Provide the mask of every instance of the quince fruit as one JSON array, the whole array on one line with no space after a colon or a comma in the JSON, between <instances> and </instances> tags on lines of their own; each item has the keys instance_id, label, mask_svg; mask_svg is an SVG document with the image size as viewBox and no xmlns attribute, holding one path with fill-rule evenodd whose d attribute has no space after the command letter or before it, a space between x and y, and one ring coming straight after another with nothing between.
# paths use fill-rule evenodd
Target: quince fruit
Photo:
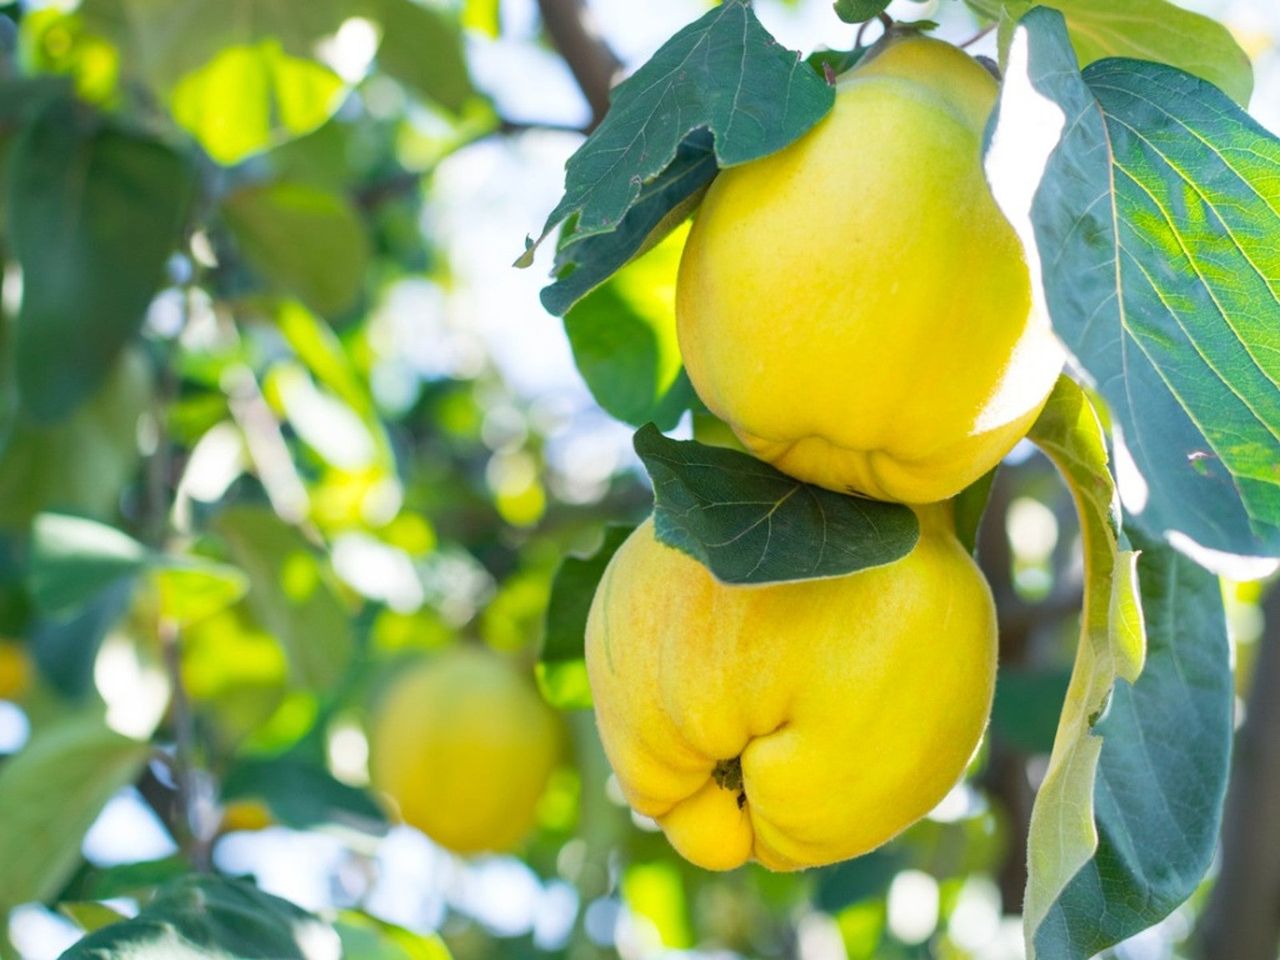
<instances>
[{"instance_id":1,"label":"quince fruit","mask_svg":"<svg viewBox=\"0 0 1280 960\"><path fill-rule=\"evenodd\" d=\"M712 184L697 214L682 257L677 290L678 337L688 375L708 409L729 423L752 453L800 479L835 490L908 503L932 502L953 496L993 467L1031 427L1061 370L1063 355L1042 312L1034 308L1029 273L1019 238L997 207L983 174L981 138L998 89L991 75L967 54L943 42L917 36L892 40L840 78L832 112L804 137L778 153L722 172Z\"/></svg>"},{"instance_id":2,"label":"quince fruit","mask_svg":"<svg viewBox=\"0 0 1280 960\"><path fill-rule=\"evenodd\" d=\"M370 731L371 781L395 802L403 819L446 848L462 854L509 850L517 846L534 824L537 804L561 756L561 732L557 716L531 683L498 655L476 648L458 646L406 670L392 684L374 713Z\"/></svg>"},{"instance_id":3,"label":"quince fruit","mask_svg":"<svg viewBox=\"0 0 1280 960\"><path fill-rule=\"evenodd\" d=\"M845 860L875 848L930 811L957 781L974 753L989 715L996 667L995 611L987 582L954 535L949 503L916 508L923 530L911 554L891 564L835 578L753 586L725 586L693 558L656 540L652 518L636 530L613 557L594 598L587 626L586 659L602 742L626 799L638 813L655 818L679 853L701 867L724 871L753 858L772 870L791 870Z\"/></svg>"}]
</instances>

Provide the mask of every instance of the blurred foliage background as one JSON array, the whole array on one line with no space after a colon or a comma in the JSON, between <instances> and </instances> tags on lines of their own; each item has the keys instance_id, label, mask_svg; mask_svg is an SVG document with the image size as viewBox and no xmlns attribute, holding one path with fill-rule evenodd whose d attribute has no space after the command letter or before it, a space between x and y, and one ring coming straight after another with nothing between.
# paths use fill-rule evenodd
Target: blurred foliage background
<instances>
[{"instance_id":1,"label":"blurred foliage background","mask_svg":"<svg viewBox=\"0 0 1280 960\"><path fill-rule=\"evenodd\" d=\"M671 308L679 241L658 246L558 321L537 306L542 274L509 267L559 193L562 163L607 106L607 85L705 7L696 0L540 0L85 0L79 3L0 3L0 127L3 392L0 400L0 908L9 912L5 956L53 958L87 931L136 912L151 891L195 866L254 879L261 888L339 922L348 957L521 957L1000 958L1020 956L1026 820L1051 742L1074 648L1080 575L1075 512L1047 460L1021 447L998 476L978 552L1000 603L1002 664L991 731L966 780L925 820L880 851L848 864L791 876L750 868L718 876L688 866L621 801L594 734L581 662L538 659L553 576L565 555L591 553L609 523L638 522L651 502L625 426L651 419L679 372ZM457 643L483 643L535 677L567 728L565 760L540 804L536 831L515 855L459 859L391 820L368 786L366 717L380 690L406 664ZM1245 742L1233 785L1221 881L1117 956L1210 956L1213 931L1262 924L1274 957L1280 915L1280 837L1266 849L1266 811L1280 805L1280 593L1255 582L1226 584ZM1256 116L1280 129L1280 13L1263 0L1194 4L1229 23L1257 63ZM790 47L849 47L851 34L822 0L759 0L759 16ZM965 38L978 26L958 3L897 1L890 13L938 18L943 36ZM613 342L600 342L590 312L610 313ZM645 369L615 367L621 342ZM680 426L714 438L715 422Z\"/></svg>"}]
</instances>

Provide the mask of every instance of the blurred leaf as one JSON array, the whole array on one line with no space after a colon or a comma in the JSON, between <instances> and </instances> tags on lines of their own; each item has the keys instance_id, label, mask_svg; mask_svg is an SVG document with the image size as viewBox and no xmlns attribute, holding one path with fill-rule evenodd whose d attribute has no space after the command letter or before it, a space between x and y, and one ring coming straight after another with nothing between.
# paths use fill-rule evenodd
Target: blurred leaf
<instances>
[{"instance_id":1,"label":"blurred leaf","mask_svg":"<svg viewBox=\"0 0 1280 960\"><path fill-rule=\"evenodd\" d=\"M94 670L97 654L105 637L121 620L131 605L137 583L132 577L117 581L84 600L73 612L62 616L36 618L29 628L30 641L41 676L62 694L73 699L83 698L93 690Z\"/></svg>"},{"instance_id":2,"label":"blurred leaf","mask_svg":"<svg viewBox=\"0 0 1280 960\"><path fill-rule=\"evenodd\" d=\"M1052 748L1070 679L1070 672L1064 669L1029 670L1002 666L997 675L997 682L991 718L992 729L1004 740L1019 750L1034 754L1048 754Z\"/></svg>"},{"instance_id":3,"label":"blurred leaf","mask_svg":"<svg viewBox=\"0 0 1280 960\"><path fill-rule=\"evenodd\" d=\"M17 382L25 412L39 421L62 420L105 383L123 347L139 332L148 304L163 282L165 263L179 241L194 187L193 172L185 160L157 142L91 123L73 105L56 101L24 129L13 150L9 166L8 233L24 275L23 296L15 343Z\"/></svg>"},{"instance_id":4,"label":"blurred leaf","mask_svg":"<svg viewBox=\"0 0 1280 960\"><path fill-rule=\"evenodd\" d=\"M319 956L338 957L340 950L337 934L330 926L284 900L262 892L247 882L208 875L189 875L170 884L133 919L101 929L75 944L61 956L61 960L182 960L227 960L231 958L270 958L274 960L313 960Z\"/></svg>"},{"instance_id":5,"label":"blurred leaf","mask_svg":"<svg viewBox=\"0 0 1280 960\"><path fill-rule=\"evenodd\" d=\"M128 896L137 896L186 874L190 870L186 861L181 855L175 854L164 858L114 865L106 867L89 867L83 870L64 892L64 894L90 900L105 900Z\"/></svg>"},{"instance_id":6,"label":"blurred leaf","mask_svg":"<svg viewBox=\"0 0 1280 960\"><path fill-rule=\"evenodd\" d=\"M355 911L343 911L336 925L342 944L342 957L346 960L451 960L451 954L442 940L434 934L419 934Z\"/></svg>"},{"instance_id":7,"label":"blurred leaf","mask_svg":"<svg viewBox=\"0 0 1280 960\"><path fill-rule=\"evenodd\" d=\"M896 849L883 847L857 858L815 871L816 883L813 902L815 907L833 915L856 903L871 898L885 896L894 877L908 865L903 854Z\"/></svg>"},{"instance_id":8,"label":"blurred leaf","mask_svg":"<svg viewBox=\"0 0 1280 960\"><path fill-rule=\"evenodd\" d=\"M288 654L293 680L306 686L326 690L343 677L354 652L354 639L349 614L336 593L331 574L300 533L279 519L269 508L245 505L227 508L215 520L213 527L226 540L237 565L248 575L251 585L246 601L262 624L278 638Z\"/></svg>"},{"instance_id":9,"label":"blurred leaf","mask_svg":"<svg viewBox=\"0 0 1280 960\"><path fill-rule=\"evenodd\" d=\"M477 31L491 38L497 38L500 34L501 27L500 16L500 0L463 0L462 18L461 22L463 27Z\"/></svg>"},{"instance_id":10,"label":"blurred leaf","mask_svg":"<svg viewBox=\"0 0 1280 960\"><path fill-rule=\"evenodd\" d=\"M114 527L75 516L49 513L37 515L33 527L29 582L31 596L46 618L67 618L112 585L148 570L160 593L162 615L183 624L208 616L238 601L248 588L245 576L235 568L194 557L175 557L154 552Z\"/></svg>"},{"instance_id":11,"label":"blurred leaf","mask_svg":"<svg viewBox=\"0 0 1280 960\"><path fill-rule=\"evenodd\" d=\"M546 629L541 658L546 663L581 659L584 654L586 622L594 593L613 555L635 528L627 526L610 525L605 528L603 540L599 548L587 557L568 556L561 563L554 577L546 617Z\"/></svg>"},{"instance_id":12,"label":"blurred leaf","mask_svg":"<svg viewBox=\"0 0 1280 960\"><path fill-rule=\"evenodd\" d=\"M681 360L676 335L675 304L676 278L687 230L680 228L642 256L626 266L604 284L585 296L565 316L565 328L578 368L598 404L613 417L634 426L657 420L656 413L663 407L659 429L672 429L686 408L679 403L663 403L671 391L680 389Z\"/></svg>"},{"instance_id":13,"label":"blurred leaf","mask_svg":"<svg viewBox=\"0 0 1280 960\"><path fill-rule=\"evenodd\" d=\"M1280 142L1206 82L1164 65L1113 59L1094 64L1080 77L1060 13L1037 7L1018 26L986 166L996 194L1044 265L1044 288L1055 329L1109 405L1121 474L1140 474L1122 489L1135 524L1157 539L1173 532L1219 552L1262 557L1280 554L1280 480L1275 451L1280 445L1280 312L1274 278L1280 274L1280 207L1272 202ZM1038 184L1013 171L1044 170Z\"/></svg>"},{"instance_id":14,"label":"blurred leaf","mask_svg":"<svg viewBox=\"0 0 1280 960\"><path fill-rule=\"evenodd\" d=\"M843 495L799 481L746 454L694 442L669 440L650 424L636 433L634 445L653 481L655 496L655 523L658 539L699 559L722 583L753 584L836 576L890 563L907 555L918 541L919 525L914 513L906 506Z\"/></svg>"},{"instance_id":15,"label":"blurred leaf","mask_svg":"<svg viewBox=\"0 0 1280 960\"><path fill-rule=\"evenodd\" d=\"M216 563L197 557L173 557L165 555L152 555L150 562L151 576L159 594L161 616L183 626L205 619L235 604L247 593L250 584L244 573L232 566Z\"/></svg>"},{"instance_id":16,"label":"blurred leaf","mask_svg":"<svg viewBox=\"0 0 1280 960\"><path fill-rule=\"evenodd\" d=\"M319 313L332 316L351 306L361 291L370 255L363 222L355 209L340 195L302 183L278 182L243 188L225 198L221 213L245 259L268 280L296 294Z\"/></svg>"},{"instance_id":17,"label":"blurred leaf","mask_svg":"<svg viewBox=\"0 0 1280 960\"><path fill-rule=\"evenodd\" d=\"M138 776L150 752L150 746L124 737L107 728L99 717L71 716L36 732L26 746L0 768L0 858L5 867L0 873L0 911L24 903L46 899L58 891L72 873L79 859L82 838L108 800Z\"/></svg>"},{"instance_id":18,"label":"blurred leaf","mask_svg":"<svg viewBox=\"0 0 1280 960\"><path fill-rule=\"evenodd\" d=\"M148 552L142 544L111 526L74 516L46 513L36 517L33 526L29 584L32 598L45 615L65 614L82 605L85 600L119 580L137 573L147 564Z\"/></svg>"},{"instance_id":19,"label":"blurred leaf","mask_svg":"<svg viewBox=\"0 0 1280 960\"><path fill-rule=\"evenodd\" d=\"M1103 739L1097 725L1111 701L1118 678L1134 683L1143 669L1145 640L1142 609L1138 594L1136 557L1120 529L1120 506L1109 470L1106 442L1098 417L1084 392L1069 378L1062 376L1028 436L1056 465L1071 491L1079 515L1084 554L1084 607L1077 655L1049 765L1032 812L1028 844L1029 879L1024 910L1024 928L1030 954L1047 915L1073 877L1094 856L1099 840L1094 818L1095 781Z\"/></svg>"},{"instance_id":20,"label":"blurred leaf","mask_svg":"<svg viewBox=\"0 0 1280 960\"><path fill-rule=\"evenodd\" d=\"M1081 67L1108 57L1126 57L1163 63L1180 69L1215 84L1243 106L1248 106L1254 81L1249 58L1226 27L1210 17L1186 9L1168 0L1128 0L1121 6L1107 0L1047 0L1043 4L1029 0L966 0L967 5L982 15L1001 22L1001 53L1007 50L1012 26L1036 5L1059 10L1065 18L1068 33Z\"/></svg>"},{"instance_id":21,"label":"blurred leaf","mask_svg":"<svg viewBox=\"0 0 1280 960\"><path fill-rule=\"evenodd\" d=\"M681 142L672 161L663 171L644 183L634 202L614 230L583 238L569 234L570 243L557 248L552 283L541 292L542 305L552 314L563 315L579 300L634 258L641 255L687 218L718 171L710 132L704 129L693 132Z\"/></svg>"},{"instance_id":22,"label":"blurred leaf","mask_svg":"<svg viewBox=\"0 0 1280 960\"><path fill-rule=\"evenodd\" d=\"M73 80L76 92L83 100L98 104L105 103L116 94L119 68L119 54L112 44L88 30L79 16L54 7L29 11L21 20L18 55L25 72L32 74L50 73L70 76Z\"/></svg>"},{"instance_id":23,"label":"blurred leaf","mask_svg":"<svg viewBox=\"0 0 1280 960\"><path fill-rule=\"evenodd\" d=\"M206 64L183 77L172 89L172 112L178 124L191 133L214 160L231 165L286 139L306 134L321 126L338 107L347 87L337 75L321 64L285 53L276 40L264 40L221 50Z\"/></svg>"},{"instance_id":24,"label":"blurred leaf","mask_svg":"<svg viewBox=\"0 0 1280 960\"><path fill-rule=\"evenodd\" d=\"M835 0L834 9L838 17L847 23L861 23L879 15L884 11L892 0Z\"/></svg>"},{"instance_id":25,"label":"blurred leaf","mask_svg":"<svg viewBox=\"0 0 1280 960\"><path fill-rule=\"evenodd\" d=\"M676 861L669 859L645 863L631 863L625 868L620 886L623 899L632 915L643 918L653 925L660 938L662 946L667 948L684 949L694 946L686 902L686 893L681 871Z\"/></svg>"},{"instance_id":26,"label":"blurred leaf","mask_svg":"<svg viewBox=\"0 0 1280 960\"><path fill-rule=\"evenodd\" d=\"M121 49L128 68L145 76L164 102L171 90L184 76L205 65L226 48L272 40L290 57L309 57L317 41L333 33L351 14L351 5L343 0L83 0L78 11L90 30L112 39Z\"/></svg>"},{"instance_id":27,"label":"blurred leaf","mask_svg":"<svg viewBox=\"0 0 1280 960\"><path fill-rule=\"evenodd\" d=\"M954 498L953 505L957 538L968 552L973 553L976 548L978 534L982 518L987 508L993 483L999 466L997 465Z\"/></svg>"},{"instance_id":28,"label":"blurred leaf","mask_svg":"<svg viewBox=\"0 0 1280 960\"><path fill-rule=\"evenodd\" d=\"M333 328L295 302L285 301L278 306L275 315L276 325L291 347L313 376L344 403L371 424L377 421L377 412L371 392L355 368Z\"/></svg>"},{"instance_id":29,"label":"blurred leaf","mask_svg":"<svg viewBox=\"0 0 1280 960\"><path fill-rule=\"evenodd\" d=\"M458 24L443 10L407 0L367 0L372 16L382 25L382 36L377 54L378 62L383 70L418 94L428 98L453 111L459 110L473 94Z\"/></svg>"},{"instance_id":30,"label":"blurred leaf","mask_svg":"<svg viewBox=\"0 0 1280 960\"><path fill-rule=\"evenodd\" d=\"M143 357L127 350L120 358L100 390L61 424L37 426L19 421L0 455L0 525L23 530L37 513L43 510L71 511L102 517L114 516L123 490L138 464L137 421L150 403L151 379Z\"/></svg>"},{"instance_id":31,"label":"blurred leaf","mask_svg":"<svg viewBox=\"0 0 1280 960\"><path fill-rule=\"evenodd\" d=\"M566 556L555 573L546 612L544 638L537 674L540 688L548 701L560 710L588 709L592 706L591 693L586 674L584 647L587 618L596 588L611 558L634 528L627 526L610 525L605 528L603 541L598 549L588 557Z\"/></svg>"},{"instance_id":32,"label":"blurred leaf","mask_svg":"<svg viewBox=\"0 0 1280 960\"><path fill-rule=\"evenodd\" d=\"M339 781L326 771L312 764L286 757L239 760L227 773L222 784L222 797L226 800L260 799L282 825L300 830L333 825L345 826L366 833L384 833L388 825L385 814L365 791Z\"/></svg>"},{"instance_id":33,"label":"blurred leaf","mask_svg":"<svg viewBox=\"0 0 1280 960\"><path fill-rule=\"evenodd\" d=\"M548 218L542 237L563 221L571 221L561 241L562 248L592 235L614 232L641 198L645 184L662 174L676 158L678 148L696 129L711 129L718 165L729 166L753 160L789 145L819 121L834 103L834 90L792 52L780 46L760 24L746 0L727 0L675 34L633 75L613 89L612 105L604 120L566 164L566 193ZM520 263L531 262L531 250Z\"/></svg>"},{"instance_id":34,"label":"blurred leaf","mask_svg":"<svg viewBox=\"0 0 1280 960\"><path fill-rule=\"evenodd\" d=\"M1193 894L1209 867L1216 848L1229 769L1234 711L1234 688L1219 580L1165 545L1135 537L1149 647L1146 666L1135 684L1118 683L1107 713L1094 729L1104 738L1094 796L1100 843L1094 857L1075 875L1041 925L1036 944L1040 956L1086 959L1161 921Z\"/></svg>"},{"instance_id":35,"label":"blurred leaf","mask_svg":"<svg viewBox=\"0 0 1280 960\"><path fill-rule=\"evenodd\" d=\"M106 926L125 920L126 916L106 904L92 901L62 901L57 904L57 910L87 934Z\"/></svg>"}]
</instances>

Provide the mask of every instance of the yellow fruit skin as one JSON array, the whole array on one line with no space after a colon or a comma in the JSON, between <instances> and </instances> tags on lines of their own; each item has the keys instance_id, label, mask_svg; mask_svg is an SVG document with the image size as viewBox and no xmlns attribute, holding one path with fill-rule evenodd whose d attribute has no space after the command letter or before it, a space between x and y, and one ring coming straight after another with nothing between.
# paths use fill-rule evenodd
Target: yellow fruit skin
<instances>
[{"instance_id":1,"label":"yellow fruit skin","mask_svg":"<svg viewBox=\"0 0 1280 960\"><path fill-rule=\"evenodd\" d=\"M537 803L561 755L561 734L558 718L529 681L498 656L477 648L457 647L407 671L395 681L375 713L370 731L371 782L394 800L405 822L417 827L442 846L461 854L511 850L526 836L534 822Z\"/></svg>"},{"instance_id":2,"label":"yellow fruit skin","mask_svg":"<svg viewBox=\"0 0 1280 960\"><path fill-rule=\"evenodd\" d=\"M948 504L918 508L923 535L911 554L892 564L837 578L758 586L727 586L717 581L694 559L657 541L650 519L614 555L593 601L587 628L586 657L600 735L625 796L636 811L656 819L680 854L705 869L728 870L751 858L774 870L793 870L852 858L882 844L933 808L961 776L980 739L989 713L996 665L995 613L987 583L953 534ZM742 788L729 789L717 783L716 763L740 757Z\"/></svg>"},{"instance_id":3,"label":"yellow fruit skin","mask_svg":"<svg viewBox=\"0 0 1280 960\"><path fill-rule=\"evenodd\" d=\"M981 169L981 137L997 88L987 71L960 50L936 40L911 38L896 41L840 79L833 111L805 137L775 155L721 172L707 193L684 250L677 287L678 336L689 377L708 408L731 425L751 452L798 478L836 490L909 503L932 502L952 496L993 467L1030 428L1062 367L1062 353L1042 312L1033 308L1029 275L1020 242L993 200Z\"/></svg>"}]
</instances>

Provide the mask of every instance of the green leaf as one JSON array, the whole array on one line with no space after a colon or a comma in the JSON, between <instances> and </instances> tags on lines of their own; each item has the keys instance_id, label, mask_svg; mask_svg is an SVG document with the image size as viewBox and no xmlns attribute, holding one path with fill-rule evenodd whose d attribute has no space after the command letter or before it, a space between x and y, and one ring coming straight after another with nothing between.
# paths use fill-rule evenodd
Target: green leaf
<instances>
[{"instance_id":1,"label":"green leaf","mask_svg":"<svg viewBox=\"0 0 1280 960\"><path fill-rule=\"evenodd\" d=\"M1015 36L986 166L994 192L1042 264L1044 292L1055 329L1108 403L1115 433L1122 496L1137 525L1156 538L1176 533L1180 540L1230 554L1270 557L1280 552L1280 388L1280 304L1275 277L1280 276L1280 206L1273 199L1280 144L1211 85L1170 67L1131 60L1101 60L1079 75L1059 13L1038 7L1025 17ZM1044 171L1038 184L1026 171Z\"/></svg>"},{"instance_id":2,"label":"green leaf","mask_svg":"<svg viewBox=\"0 0 1280 960\"><path fill-rule=\"evenodd\" d=\"M150 746L119 735L105 726L99 717L75 716L39 730L21 751L0 767L0 859L6 866L0 873L0 913L16 905L50 898L67 881L79 860L82 838L108 800L138 776L150 752Z\"/></svg>"},{"instance_id":3,"label":"green leaf","mask_svg":"<svg viewBox=\"0 0 1280 960\"><path fill-rule=\"evenodd\" d=\"M340 942L333 928L286 901L263 892L244 881L208 875L187 875L167 887L132 920L103 928L80 941L60 956L62 960L189 960L227 960L231 958L270 958L274 960L308 960L321 956L340 956Z\"/></svg>"},{"instance_id":4,"label":"green leaf","mask_svg":"<svg viewBox=\"0 0 1280 960\"><path fill-rule=\"evenodd\" d=\"M1139 573L1148 640L1147 665L1134 685L1118 682L1106 715L1094 729L1104 738L1094 794L1099 841L1095 855L1072 880L1048 914L1037 935L1037 952L1040 957L1084 960L1162 920L1193 893L1211 864L1217 841L1229 769L1234 709L1234 687L1219 579L1165 546L1134 537L1141 550Z\"/></svg>"},{"instance_id":5,"label":"green leaf","mask_svg":"<svg viewBox=\"0 0 1280 960\"><path fill-rule=\"evenodd\" d=\"M125 915L113 909L106 904L93 901L64 902L57 904L58 911L85 932L92 932L101 928L127 919Z\"/></svg>"},{"instance_id":6,"label":"green leaf","mask_svg":"<svg viewBox=\"0 0 1280 960\"><path fill-rule=\"evenodd\" d=\"M459 26L442 10L407 0L368 0L371 14L382 25L382 35L377 55L379 67L414 92L430 99L452 111L459 111L475 93L469 77Z\"/></svg>"},{"instance_id":7,"label":"green leaf","mask_svg":"<svg viewBox=\"0 0 1280 960\"><path fill-rule=\"evenodd\" d=\"M100 389L60 424L40 425L18 421L0 457L0 526L22 531L41 510L71 511L101 517L114 516L123 490L132 478L140 458L137 447L137 422L151 400L151 378L144 358L135 351L124 352Z\"/></svg>"},{"instance_id":8,"label":"green leaf","mask_svg":"<svg viewBox=\"0 0 1280 960\"><path fill-rule=\"evenodd\" d=\"M222 49L206 64L188 74L173 85L170 101L175 121L194 136L211 158L222 164L234 164L269 147L317 129L335 112L347 90L345 84L330 69L314 61L284 53L276 40L270 39Z\"/></svg>"},{"instance_id":9,"label":"green leaf","mask_svg":"<svg viewBox=\"0 0 1280 960\"><path fill-rule=\"evenodd\" d=\"M835 0L833 7L838 17L845 22L853 24L865 22L884 12L892 0Z\"/></svg>"},{"instance_id":10,"label":"green leaf","mask_svg":"<svg viewBox=\"0 0 1280 960\"><path fill-rule=\"evenodd\" d=\"M565 327L578 369L598 404L613 417L636 427L655 420L660 429L672 429L685 407L678 404L663 404L668 394L680 388L681 361L676 332L675 307L676 278L687 230L678 230L579 301L565 316ZM658 410L665 405L664 416L659 421Z\"/></svg>"},{"instance_id":11,"label":"green leaf","mask_svg":"<svg viewBox=\"0 0 1280 960\"><path fill-rule=\"evenodd\" d=\"M847 907L870 898L885 896L894 877L909 865L907 859L901 851L892 847L882 847L862 856L816 871L817 881L814 893L814 906L823 911L835 915Z\"/></svg>"},{"instance_id":12,"label":"green leaf","mask_svg":"<svg viewBox=\"0 0 1280 960\"><path fill-rule=\"evenodd\" d=\"M543 663L579 660L583 658L586 624L593 596L597 586L614 554L634 529L633 526L608 525L605 529L602 544L587 557L568 556L562 561L553 579L546 615L546 628L541 657Z\"/></svg>"},{"instance_id":13,"label":"green leaf","mask_svg":"<svg viewBox=\"0 0 1280 960\"><path fill-rule=\"evenodd\" d=\"M1084 392L1066 376L1060 379L1029 436L1053 461L1073 494L1079 516L1084 555L1084 605L1079 646L1048 768L1033 808L1028 843L1028 884L1024 910L1024 928L1030 956L1034 957L1033 945L1049 912L1075 874L1090 860L1099 845L1094 813L1095 781L1103 739L1097 726L1111 700L1117 679L1134 682L1142 670L1145 639L1134 554L1120 529L1120 506L1109 471L1105 436L1096 413Z\"/></svg>"},{"instance_id":14,"label":"green leaf","mask_svg":"<svg viewBox=\"0 0 1280 960\"><path fill-rule=\"evenodd\" d=\"M754 584L838 576L896 561L912 551L919 537L919 523L909 507L844 495L801 482L742 452L693 442L670 440L650 424L635 433L634 445L653 482L655 497L655 526L658 539L699 559L722 583Z\"/></svg>"},{"instance_id":15,"label":"green leaf","mask_svg":"<svg viewBox=\"0 0 1280 960\"><path fill-rule=\"evenodd\" d=\"M419 934L355 911L343 911L335 925L342 942L342 957L346 960L451 960L451 954L444 942L435 934Z\"/></svg>"},{"instance_id":16,"label":"green leaf","mask_svg":"<svg viewBox=\"0 0 1280 960\"><path fill-rule=\"evenodd\" d=\"M237 566L248 575L251 586L246 600L259 622L277 638L288 654L293 679L304 686L327 689L344 677L354 651L354 637L349 613L339 598L331 573L301 534L278 518L269 508L245 505L228 508L217 517L212 528L226 540Z\"/></svg>"},{"instance_id":17,"label":"green leaf","mask_svg":"<svg viewBox=\"0 0 1280 960\"><path fill-rule=\"evenodd\" d=\"M993 484L999 467L997 465L955 497L953 501L956 534L958 539L968 552L973 553L976 548L980 524L988 504Z\"/></svg>"},{"instance_id":18,"label":"green leaf","mask_svg":"<svg viewBox=\"0 0 1280 960\"><path fill-rule=\"evenodd\" d=\"M33 525L29 585L32 598L44 614L55 616L65 614L79 607L86 599L118 581L139 572L148 562L148 551L143 545L114 527L79 517L49 513L37 516Z\"/></svg>"},{"instance_id":19,"label":"green leaf","mask_svg":"<svg viewBox=\"0 0 1280 960\"><path fill-rule=\"evenodd\" d=\"M563 248L586 237L615 231L639 200L646 184L664 172L676 158L678 148L695 130L710 129L719 166L742 164L781 149L800 137L822 118L834 102L834 90L794 53L780 46L762 26L746 0L728 0L672 36L646 64L614 90L612 105L604 120L566 164L566 193L547 220L543 238L561 221L571 220ZM531 250L520 263L531 262Z\"/></svg>"},{"instance_id":20,"label":"green leaf","mask_svg":"<svg viewBox=\"0 0 1280 960\"><path fill-rule=\"evenodd\" d=\"M709 130L699 130L687 137L678 147L674 160L660 174L643 184L636 199L615 230L582 238L571 236L572 243L558 248L553 273L555 280L541 292L542 305L553 315L563 315L583 297L634 258L640 256L684 220L700 200L718 170Z\"/></svg>"},{"instance_id":21,"label":"green leaf","mask_svg":"<svg viewBox=\"0 0 1280 960\"><path fill-rule=\"evenodd\" d=\"M95 124L65 101L52 104L24 129L10 156L8 193L9 235L23 270L24 286L15 345L17 384L26 414L39 421L63 420L105 383L123 347L139 332L149 302L163 282L165 263L179 242L193 190L193 172L185 160L157 142Z\"/></svg>"},{"instance_id":22,"label":"green leaf","mask_svg":"<svg viewBox=\"0 0 1280 960\"><path fill-rule=\"evenodd\" d=\"M369 257L369 245L362 219L348 201L340 195L303 183L279 182L240 189L225 199L221 214L246 260L269 281L297 295L320 314L332 316L351 306L361 292Z\"/></svg>"},{"instance_id":23,"label":"green leaf","mask_svg":"<svg viewBox=\"0 0 1280 960\"><path fill-rule=\"evenodd\" d=\"M605 528L603 540L598 549L586 557L568 556L562 561L553 578L546 614L544 638L537 671L540 688L548 700L559 709L589 709L592 704L586 673L584 648L586 624L594 593L610 560L635 527L610 525Z\"/></svg>"},{"instance_id":24,"label":"green leaf","mask_svg":"<svg viewBox=\"0 0 1280 960\"><path fill-rule=\"evenodd\" d=\"M245 596L249 588L248 579L243 572L234 567L191 556L173 556L153 553L149 558L150 577L158 593L160 615L180 626L186 626L204 619L232 606Z\"/></svg>"},{"instance_id":25,"label":"green leaf","mask_svg":"<svg viewBox=\"0 0 1280 960\"><path fill-rule=\"evenodd\" d=\"M477 31L491 38L497 38L501 32L500 9L500 0L463 0L461 20L463 28Z\"/></svg>"},{"instance_id":26,"label":"green leaf","mask_svg":"<svg viewBox=\"0 0 1280 960\"><path fill-rule=\"evenodd\" d=\"M1048 754L1052 748L1070 679L1070 672L1064 669L1021 669L1002 666L998 673L991 718L992 729L1003 739L1018 749L1028 753Z\"/></svg>"},{"instance_id":27,"label":"green leaf","mask_svg":"<svg viewBox=\"0 0 1280 960\"><path fill-rule=\"evenodd\" d=\"M88 28L111 39L121 50L123 64L145 77L164 101L179 79L210 62L222 49L269 39L276 41L284 52L294 57L310 57L316 42L334 33L351 14L351 4L345 0L83 0L78 11Z\"/></svg>"},{"instance_id":28,"label":"green leaf","mask_svg":"<svg viewBox=\"0 0 1280 960\"><path fill-rule=\"evenodd\" d=\"M365 791L341 782L316 765L287 757L274 757L266 760L247 759L239 761L227 773L222 784L223 801L254 798L263 801L280 824L300 830L337 825L372 834L386 832L387 817Z\"/></svg>"},{"instance_id":29,"label":"green leaf","mask_svg":"<svg viewBox=\"0 0 1280 960\"><path fill-rule=\"evenodd\" d=\"M247 579L235 568L194 557L172 556L152 551L112 526L75 516L50 513L38 515L33 525L29 583L31 597L44 616L62 620L79 615L84 605L99 597L108 587L148 571L160 595L160 614L184 625L215 613L237 602L248 589Z\"/></svg>"},{"instance_id":30,"label":"green leaf","mask_svg":"<svg viewBox=\"0 0 1280 960\"><path fill-rule=\"evenodd\" d=\"M1036 5L1058 10L1065 17L1068 34L1082 67L1108 57L1126 57L1164 63L1193 74L1219 87L1242 105L1247 106L1254 85L1250 59L1226 27L1207 16L1187 10L1168 0L1126 0L1122 5L1108 0L1049 0L1042 4L1027 0L965 0L972 9L1002 23L1002 60L1014 24Z\"/></svg>"},{"instance_id":31,"label":"green leaf","mask_svg":"<svg viewBox=\"0 0 1280 960\"><path fill-rule=\"evenodd\" d=\"M30 640L41 676L56 690L74 700L80 700L96 692L93 685L95 664L98 652L105 637L122 619L131 605L137 584L135 579L127 578L115 582L86 599L71 613L58 617L37 617L28 627Z\"/></svg>"}]
</instances>

